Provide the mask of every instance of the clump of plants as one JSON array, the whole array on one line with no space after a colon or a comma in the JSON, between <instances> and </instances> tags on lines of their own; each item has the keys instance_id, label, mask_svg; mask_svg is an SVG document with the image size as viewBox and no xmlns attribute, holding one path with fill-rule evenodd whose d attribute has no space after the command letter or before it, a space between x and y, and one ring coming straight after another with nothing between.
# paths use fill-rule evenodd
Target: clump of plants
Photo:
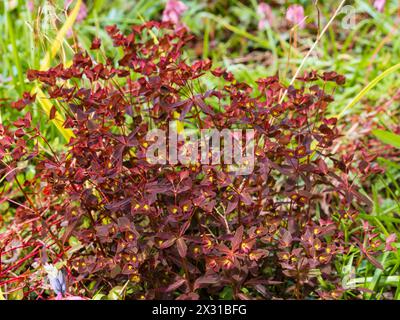
<instances>
[{"instance_id":1,"label":"clump of plants","mask_svg":"<svg viewBox=\"0 0 400 320\"><path fill-rule=\"evenodd\" d=\"M342 227L356 225L359 206L369 206L369 199L358 192L349 175L350 161L332 154L331 146L340 135L335 119L326 117L325 112L333 97L325 88L344 84L344 77L332 72L319 73L312 71L297 79L296 86L285 87L276 76L259 79L256 86L236 81L234 75L219 67L215 68L209 60L192 62L185 54L185 47L193 38L184 27L174 30L169 23L150 22L132 27L132 33L124 36L115 25L105 28L121 55L105 56L99 38L92 41L91 52L78 52L70 66L58 65L45 71L29 70L28 79L42 84L53 106L49 113L49 120L59 121L59 113L64 115L63 127L74 132L63 151L56 153L28 112L15 122L0 126L0 151L2 186L1 201L11 201L15 209L15 220L0 237L1 251L0 287L20 292L27 298L46 298L53 295L51 288L60 296L77 295L91 297L118 289L118 296L133 299L205 299L340 298L345 290L338 272L337 263L353 244L361 243L368 259L379 267L373 256L381 248L373 234L357 229L349 236ZM145 136L153 127L168 131L169 123L176 120L180 126L201 129L254 129L254 170L248 175L236 175L223 163L156 164L147 162L146 153L151 144ZM47 282L45 264L55 265L64 272L57 279L59 287ZM36 99L27 93L11 107L22 110ZM22 183L19 178L29 165L34 167L35 175Z\"/></svg>"}]
</instances>

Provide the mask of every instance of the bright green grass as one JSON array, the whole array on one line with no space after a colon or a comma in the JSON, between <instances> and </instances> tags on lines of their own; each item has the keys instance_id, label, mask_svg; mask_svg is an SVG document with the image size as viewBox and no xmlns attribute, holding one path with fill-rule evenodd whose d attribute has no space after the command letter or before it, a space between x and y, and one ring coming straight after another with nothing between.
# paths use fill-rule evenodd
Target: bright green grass
<instances>
[{"instance_id":1,"label":"bright green grass","mask_svg":"<svg viewBox=\"0 0 400 320\"><path fill-rule=\"evenodd\" d=\"M333 70L346 76L347 80L345 87L336 90L331 112L334 116L346 109L340 120L345 125L349 114L362 113L366 105L377 106L385 102L399 90L400 80L398 69L382 76L383 72L400 62L400 44L399 29L395 22L397 2L389 0L384 13L377 12L367 0L356 0L353 5L358 12L357 25L345 31L341 26L343 15L339 15L304 65L303 69ZM257 30L256 0L242 2L230 0L214 1L207 8L206 1L185 1L189 8L182 20L199 39L200 47L195 50L200 57L213 59L214 64L226 67L236 75L238 79L253 83L257 78L278 74L288 83L308 50L316 39L317 33L306 30L296 30L296 44L290 43L290 33L276 27L283 20L284 10L274 9L276 25L262 31ZM22 92L30 90L33 86L24 79L27 68L38 68L53 42L66 17L61 0L53 1L54 7L44 0L35 0L35 12L29 11L24 0L14 1L5 0L0 3L0 103L5 104L18 98ZM75 25L73 38L64 38L61 49L51 61L51 66L72 58L74 42L78 42L83 48L88 49L93 36L100 36L105 48L113 46L104 31L104 26L114 24L127 31L131 24L160 17L165 1L146 0L134 1L119 0L115 1L93 0L89 6L89 14L83 22ZM373 180L370 190L364 190L374 202L373 213L363 213L363 218L380 229L382 241L390 233L397 233L400 242L400 226L400 165L380 158L381 164L387 168L387 173ZM337 264L343 278L349 275L348 266L355 261L359 261L352 284L374 290L375 294L365 293L364 298L380 299L387 288L396 288L394 297L400 300L400 253L386 253L377 258L384 265L384 271L378 270L360 256L359 250L355 248ZM40 106L36 105L32 108L34 120L40 122L52 144L56 147L63 138L55 126L45 126L46 118ZM387 110L376 118L376 122L385 126L398 125L398 102L387 105ZM339 1L327 0L319 5L321 28L326 24ZM296 1L305 5L307 22L318 25L317 11L312 1ZM18 114L0 106L0 122L6 123L15 118ZM345 233L348 238L353 231L345 228ZM399 241L396 246L400 248Z\"/></svg>"}]
</instances>

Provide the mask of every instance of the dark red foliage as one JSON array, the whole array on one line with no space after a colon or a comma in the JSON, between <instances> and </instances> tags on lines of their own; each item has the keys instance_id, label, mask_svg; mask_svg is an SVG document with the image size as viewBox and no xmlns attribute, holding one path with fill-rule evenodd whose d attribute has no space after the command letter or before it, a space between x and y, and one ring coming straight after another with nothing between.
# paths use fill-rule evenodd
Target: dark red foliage
<instances>
[{"instance_id":1,"label":"dark red foliage","mask_svg":"<svg viewBox=\"0 0 400 320\"><path fill-rule=\"evenodd\" d=\"M132 28L132 34L123 35L115 25L105 28L116 46L125 53L118 62L109 57L104 61L95 61L92 55L86 52L76 54L70 67L59 65L46 71L29 70L27 78L45 83L50 98L58 101L65 109L65 128L70 128L75 135L67 145L65 153L55 154L38 146L47 144L28 114L8 127L0 126L0 160L11 155L0 169L10 182L15 178L19 163L28 160L37 167L36 177L19 188L24 191L23 205L18 208L18 222L39 228L40 233L32 233L31 247L36 242L51 262L64 259L74 290L84 290L88 296L129 280L139 285L130 298L194 299L217 299L224 287L231 287L235 299L327 297L339 298L340 284L334 264L335 256L349 250L339 227L342 222L351 223L357 208L353 203L369 205L368 199L357 191L348 174L351 161L336 158L330 151L333 143L340 135L335 120L325 118L325 111L333 98L317 84L325 81L344 82L344 78L336 73L313 74L302 76L300 88L282 86L277 77L259 78L257 89L237 81L232 74L220 68L213 68L210 61L190 62L182 56L185 44L193 38L184 28L174 31L165 24L149 22ZM182 122L195 124L199 128L251 128L255 130L255 169L250 175L236 176L229 173L225 165L169 165L151 164L146 161L145 152L148 145L145 136L150 128L167 129L169 121L175 118L174 112L180 113ZM69 237L76 237L83 246L71 254L67 245ZM33 98L24 94L24 99L14 104L19 110ZM6 281L12 275L2 267L0 281ZM319 276L326 282L325 292L320 293ZM40 239L52 238L55 244L44 246ZM51 230L49 222L57 223L63 231ZM91 49L100 49L100 40L94 39ZM36 280L28 277L17 281L28 281L32 287ZM95 288L81 286L95 280ZM216 89L207 83L222 83ZM2 197L12 197L10 192Z\"/></svg>"}]
</instances>

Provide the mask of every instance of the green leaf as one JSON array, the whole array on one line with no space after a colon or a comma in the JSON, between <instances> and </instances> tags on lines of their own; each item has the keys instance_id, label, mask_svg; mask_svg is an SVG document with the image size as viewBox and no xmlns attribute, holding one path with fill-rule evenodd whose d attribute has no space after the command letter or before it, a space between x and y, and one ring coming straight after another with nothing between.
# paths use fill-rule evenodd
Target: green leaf
<instances>
[{"instance_id":1,"label":"green leaf","mask_svg":"<svg viewBox=\"0 0 400 320\"><path fill-rule=\"evenodd\" d=\"M387 144L394 146L396 148L400 149L400 135L398 135L392 132L383 130L380 130L376 129L378 130L373 130L372 133L380 140L384 143Z\"/></svg>"},{"instance_id":2,"label":"green leaf","mask_svg":"<svg viewBox=\"0 0 400 320\"><path fill-rule=\"evenodd\" d=\"M123 295L124 287L122 286L117 286L110 290L110 291L107 296L108 300L121 300L123 299Z\"/></svg>"}]
</instances>

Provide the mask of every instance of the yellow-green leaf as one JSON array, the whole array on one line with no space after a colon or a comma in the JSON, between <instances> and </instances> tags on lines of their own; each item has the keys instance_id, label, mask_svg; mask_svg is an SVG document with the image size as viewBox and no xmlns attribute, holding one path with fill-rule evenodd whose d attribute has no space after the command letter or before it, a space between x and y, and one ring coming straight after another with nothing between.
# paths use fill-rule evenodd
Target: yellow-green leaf
<instances>
[{"instance_id":1,"label":"yellow-green leaf","mask_svg":"<svg viewBox=\"0 0 400 320\"><path fill-rule=\"evenodd\" d=\"M41 65L41 70L49 69L51 60L55 56L61 47L61 45L64 40L67 33L72 27L76 19L80 9L82 2L82 0L77 0L75 7L73 9L70 14L61 28L58 32L49 52L48 51Z\"/></svg>"}]
</instances>

